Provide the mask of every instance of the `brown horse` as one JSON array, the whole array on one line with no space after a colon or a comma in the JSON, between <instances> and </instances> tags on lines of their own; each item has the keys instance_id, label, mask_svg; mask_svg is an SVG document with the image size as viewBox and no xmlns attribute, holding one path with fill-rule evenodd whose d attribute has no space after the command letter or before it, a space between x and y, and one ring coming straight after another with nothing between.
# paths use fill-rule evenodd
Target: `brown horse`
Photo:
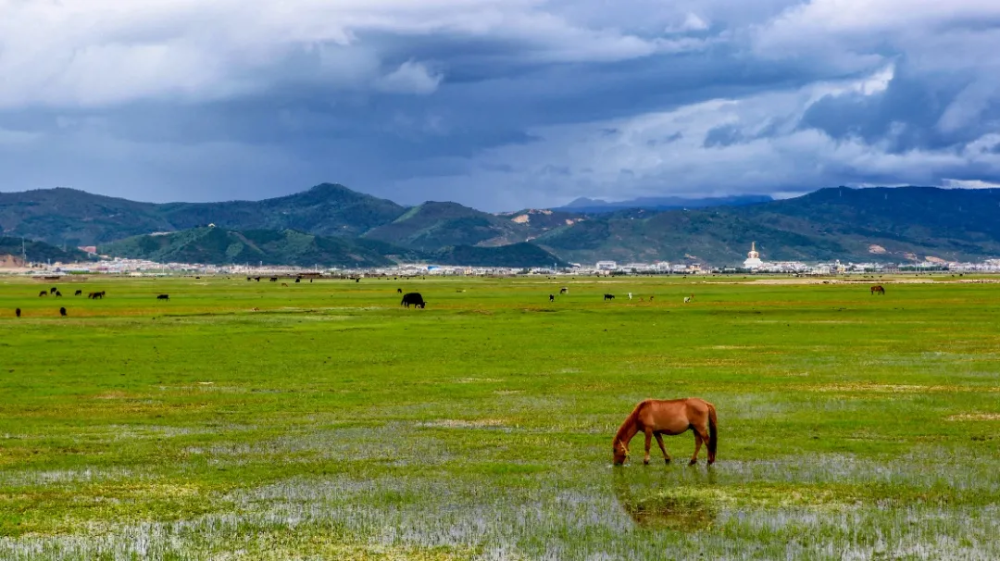
<instances>
[{"instance_id":1,"label":"brown horse","mask_svg":"<svg viewBox=\"0 0 1000 561\"><path fill-rule=\"evenodd\" d=\"M870 292L871 290L871 295L879 294L881 295L885 295L885 289L880 285L876 285L871 287Z\"/></svg>"},{"instance_id":2,"label":"brown horse","mask_svg":"<svg viewBox=\"0 0 1000 561\"><path fill-rule=\"evenodd\" d=\"M649 464L651 440L654 435L667 463L672 460L664 447L661 435L679 435L690 429L694 431L696 448L689 465L695 465L703 442L707 444L709 466L715 462L718 438L716 412L714 405L698 398L687 398L674 400L646 400L639 403L618 429L613 441L613 460L615 465L622 465L629 455L628 444L639 431L645 433L645 449L644 464Z\"/></svg>"}]
</instances>

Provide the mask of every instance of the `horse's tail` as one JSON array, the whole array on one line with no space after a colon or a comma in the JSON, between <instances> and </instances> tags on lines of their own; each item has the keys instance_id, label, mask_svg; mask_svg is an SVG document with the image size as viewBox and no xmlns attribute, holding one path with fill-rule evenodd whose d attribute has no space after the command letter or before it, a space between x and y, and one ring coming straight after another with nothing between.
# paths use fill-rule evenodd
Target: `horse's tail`
<instances>
[{"instance_id":1,"label":"horse's tail","mask_svg":"<svg viewBox=\"0 0 1000 561\"><path fill-rule=\"evenodd\" d=\"M711 459L714 459L716 453L718 440L716 410L713 405L709 405L709 438L707 446Z\"/></svg>"}]
</instances>

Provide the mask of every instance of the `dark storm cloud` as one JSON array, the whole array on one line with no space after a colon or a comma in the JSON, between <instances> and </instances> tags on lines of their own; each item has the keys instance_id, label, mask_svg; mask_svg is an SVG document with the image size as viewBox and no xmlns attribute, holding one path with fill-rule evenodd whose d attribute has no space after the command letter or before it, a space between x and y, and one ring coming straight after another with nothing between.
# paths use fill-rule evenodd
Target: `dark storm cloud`
<instances>
[{"instance_id":1,"label":"dark storm cloud","mask_svg":"<svg viewBox=\"0 0 1000 561\"><path fill-rule=\"evenodd\" d=\"M1000 83L993 53L1000 38L1000 8L982 1L958 0L946 9L928 0L865 0L656 2L643 0L622 4L528 0L439 0L417 4L390 0L266 3L255 9L231 0L210 5L153 0L137 11L115 2L75 0L58 4L0 4L0 70L7 78L0 86L0 164L5 171L4 191L62 185L144 200L204 200L276 196L330 180L405 203L446 198L492 210L557 204L578 196L621 198L652 195L799 192L836 184L924 184L976 186L1000 180Z\"/></svg>"}]
</instances>

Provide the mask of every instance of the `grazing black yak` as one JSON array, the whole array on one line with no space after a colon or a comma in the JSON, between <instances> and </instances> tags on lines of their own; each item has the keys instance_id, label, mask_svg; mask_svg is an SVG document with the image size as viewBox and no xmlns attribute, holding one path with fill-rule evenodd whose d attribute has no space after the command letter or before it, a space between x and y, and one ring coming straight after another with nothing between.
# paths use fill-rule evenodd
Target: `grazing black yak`
<instances>
[{"instance_id":1,"label":"grazing black yak","mask_svg":"<svg viewBox=\"0 0 1000 561\"><path fill-rule=\"evenodd\" d=\"M403 294L403 292L401 288L397 288L397 294Z\"/></svg>"},{"instance_id":2,"label":"grazing black yak","mask_svg":"<svg viewBox=\"0 0 1000 561\"><path fill-rule=\"evenodd\" d=\"M82 295L82 290L79 290L79 289L75 291L74 296L78 296Z\"/></svg>"},{"instance_id":3,"label":"grazing black yak","mask_svg":"<svg viewBox=\"0 0 1000 561\"><path fill-rule=\"evenodd\" d=\"M412 305L421 309L425 308L425 303L420 293L408 293L403 296L401 303L404 306L408 308Z\"/></svg>"},{"instance_id":4,"label":"grazing black yak","mask_svg":"<svg viewBox=\"0 0 1000 561\"><path fill-rule=\"evenodd\" d=\"M549 302L551 303L555 301L555 299L554 295L550 294L549 297Z\"/></svg>"},{"instance_id":5,"label":"grazing black yak","mask_svg":"<svg viewBox=\"0 0 1000 561\"><path fill-rule=\"evenodd\" d=\"M16 317L20 318L21 316L21 309L19 308L18 307L15 311Z\"/></svg>"},{"instance_id":6,"label":"grazing black yak","mask_svg":"<svg viewBox=\"0 0 1000 561\"><path fill-rule=\"evenodd\" d=\"M604 297L604 301L612 300L616 297L612 294L605 294Z\"/></svg>"},{"instance_id":7,"label":"grazing black yak","mask_svg":"<svg viewBox=\"0 0 1000 561\"><path fill-rule=\"evenodd\" d=\"M161 294L157 296L158 301L159 300L169 300L169 295L167 294Z\"/></svg>"},{"instance_id":8,"label":"grazing black yak","mask_svg":"<svg viewBox=\"0 0 1000 561\"><path fill-rule=\"evenodd\" d=\"M60 315L64 317L67 315L67 311L66 311L65 307L61 307L60 310Z\"/></svg>"}]
</instances>

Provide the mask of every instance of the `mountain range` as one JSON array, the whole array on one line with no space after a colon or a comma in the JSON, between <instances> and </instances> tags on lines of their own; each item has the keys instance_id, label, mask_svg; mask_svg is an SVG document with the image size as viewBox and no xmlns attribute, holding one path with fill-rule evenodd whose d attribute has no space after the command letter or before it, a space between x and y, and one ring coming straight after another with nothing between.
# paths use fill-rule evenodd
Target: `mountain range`
<instances>
[{"instance_id":1,"label":"mountain range","mask_svg":"<svg viewBox=\"0 0 1000 561\"><path fill-rule=\"evenodd\" d=\"M292 230L258 230L236 231L210 226L194 228L172 233L136 236L101 246L102 253L128 258L145 259L163 263L174 262L186 263L291 265L305 267L317 265L347 268L366 268L390 266L399 263L427 262L448 265L523 267L565 265L563 261L533 244L519 243L493 247L451 246L431 251L421 251L370 239L323 236Z\"/></svg>"},{"instance_id":2,"label":"mountain range","mask_svg":"<svg viewBox=\"0 0 1000 561\"><path fill-rule=\"evenodd\" d=\"M1000 189L965 190L924 187L870 188L827 188L793 199L769 200L740 197L714 199L715 206L697 207L709 199L684 200L682 209L661 210L661 206L676 203L677 199L638 199L627 203L638 207L594 210L594 200L555 209L529 209L517 212L492 214L451 202L428 202L409 208L334 184L323 184L297 194L259 201L152 204L101 196L64 188L0 194L0 229L5 236L23 237L60 246L98 245L104 254L165 260L217 263L263 262L312 265L361 266L413 261L479 265L529 266L557 262L592 262L596 260L698 262L720 265L740 264L753 240L765 261L791 260L812 261L824 260L903 262L929 259L974 260L1000 256Z\"/></svg>"}]
</instances>

